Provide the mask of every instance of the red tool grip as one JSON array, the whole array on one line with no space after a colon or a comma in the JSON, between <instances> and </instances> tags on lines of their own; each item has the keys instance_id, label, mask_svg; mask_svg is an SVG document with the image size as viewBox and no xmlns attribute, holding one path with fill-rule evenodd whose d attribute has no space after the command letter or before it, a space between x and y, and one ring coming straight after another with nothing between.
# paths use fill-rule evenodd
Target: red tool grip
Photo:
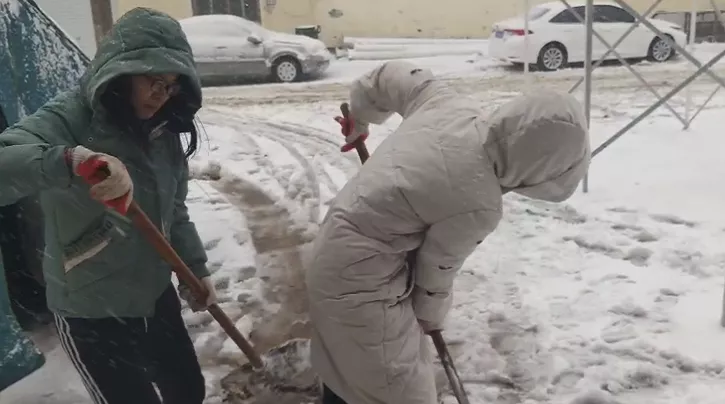
<instances>
[{"instance_id":1,"label":"red tool grip","mask_svg":"<svg viewBox=\"0 0 725 404\"><path fill-rule=\"evenodd\" d=\"M342 151L345 152L352 149L353 146L356 150L362 163L365 163L370 156L369 152L365 144L365 140L367 139L367 134L360 137L354 142L350 145L344 145ZM342 128L348 132L349 134L352 129L354 124L350 116L350 109L348 103L342 103L340 106L341 113L349 126Z\"/></svg>"},{"instance_id":2,"label":"red tool grip","mask_svg":"<svg viewBox=\"0 0 725 404\"><path fill-rule=\"evenodd\" d=\"M107 163L95 157L92 157L80 163L79 163L76 169L77 174L85 180L90 185L94 185L106 179L110 174ZM112 200L103 202L106 206L115 210L125 216L129 210L126 204L126 195Z\"/></svg>"}]
</instances>

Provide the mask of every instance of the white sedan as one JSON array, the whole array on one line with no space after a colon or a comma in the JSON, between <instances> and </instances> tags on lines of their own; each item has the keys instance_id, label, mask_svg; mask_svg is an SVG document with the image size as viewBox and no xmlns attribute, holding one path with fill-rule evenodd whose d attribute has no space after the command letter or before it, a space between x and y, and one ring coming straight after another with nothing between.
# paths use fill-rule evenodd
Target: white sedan
<instances>
[{"instance_id":1,"label":"white sedan","mask_svg":"<svg viewBox=\"0 0 725 404\"><path fill-rule=\"evenodd\" d=\"M494 58L516 64L534 64L539 69L545 71L557 70L565 67L570 63L584 62L586 50L585 2L569 2L571 9L561 2L550 2L532 8L528 14L529 24L528 47L526 43L525 26L525 17L519 17L506 20L494 24L489 42L489 55ZM623 59L635 59L646 58L655 62L664 62L672 58L676 52L671 45L641 23L615 48ZM615 3L605 2L594 2L593 29L612 46L637 21L633 15ZM686 36L681 26L667 21L648 18L647 20L677 44L684 47L686 43ZM592 57L594 61L601 59L609 49L594 35L592 42ZM617 60L615 54L611 52L606 56L606 60Z\"/></svg>"},{"instance_id":2,"label":"white sedan","mask_svg":"<svg viewBox=\"0 0 725 404\"><path fill-rule=\"evenodd\" d=\"M333 57L322 41L305 36L288 34L269 30L253 22L234 15L200 15L181 20L180 23L191 45L198 72L203 82L207 83L239 79L270 79L281 82L292 82L319 75L327 69Z\"/></svg>"}]
</instances>

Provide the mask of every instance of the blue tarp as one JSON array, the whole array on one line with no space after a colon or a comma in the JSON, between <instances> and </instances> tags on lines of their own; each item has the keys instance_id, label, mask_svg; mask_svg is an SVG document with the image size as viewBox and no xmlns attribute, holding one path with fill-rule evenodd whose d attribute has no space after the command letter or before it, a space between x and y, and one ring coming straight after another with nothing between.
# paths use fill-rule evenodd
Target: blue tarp
<instances>
[{"instance_id":1,"label":"blue tarp","mask_svg":"<svg viewBox=\"0 0 725 404\"><path fill-rule=\"evenodd\" d=\"M0 0L0 104L9 123L12 124L24 116L32 113L57 94L74 86L89 63L87 58L76 44L69 39L40 9L33 0Z\"/></svg>"},{"instance_id":2,"label":"blue tarp","mask_svg":"<svg viewBox=\"0 0 725 404\"><path fill-rule=\"evenodd\" d=\"M44 358L31 341L24 336L21 329L15 318L11 308L4 282L4 277L0 277L3 281L0 290L0 391L24 377L44 364ZM0 270L3 270L2 257L0 254Z\"/></svg>"},{"instance_id":3,"label":"blue tarp","mask_svg":"<svg viewBox=\"0 0 725 404\"><path fill-rule=\"evenodd\" d=\"M78 46L67 37L41 10L32 0L0 0L0 107L10 125L27 115L31 114L57 94L75 86L89 62ZM44 361L43 356L27 338L23 335L10 307L5 277L0 275L0 390L26 376L41 366ZM0 269L4 268L0 258Z\"/></svg>"}]
</instances>

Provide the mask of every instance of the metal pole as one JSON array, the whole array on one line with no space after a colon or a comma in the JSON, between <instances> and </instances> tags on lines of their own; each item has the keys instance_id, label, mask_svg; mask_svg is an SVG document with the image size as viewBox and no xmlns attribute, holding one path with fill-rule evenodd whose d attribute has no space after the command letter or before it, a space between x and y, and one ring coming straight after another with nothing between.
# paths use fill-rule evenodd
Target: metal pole
<instances>
[{"instance_id":1,"label":"metal pole","mask_svg":"<svg viewBox=\"0 0 725 404\"><path fill-rule=\"evenodd\" d=\"M671 90L660 100L651 106L643 112L636 118L623 128L599 146L592 152L592 156L595 156L605 149L625 133L671 98L704 73L708 72L710 68L721 60L725 55L725 49L707 63L698 68L698 70L680 84Z\"/></svg>"},{"instance_id":2,"label":"metal pole","mask_svg":"<svg viewBox=\"0 0 725 404\"><path fill-rule=\"evenodd\" d=\"M688 124L688 128L689 126L700 113L709 103L712 99L712 98L723 88L718 86L712 91L710 95L702 105L697 109L693 115L689 120Z\"/></svg>"},{"instance_id":3,"label":"metal pole","mask_svg":"<svg viewBox=\"0 0 725 404\"><path fill-rule=\"evenodd\" d=\"M710 0L710 4L715 12L716 17L721 26L725 29L725 20L723 17L722 12L720 8L714 0ZM698 116L701 111L706 107L721 88L722 87L717 87L703 104L696 112L690 120L690 124L694 120L696 116Z\"/></svg>"},{"instance_id":4,"label":"metal pole","mask_svg":"<svg viewBox=\"0 0 725 404\"><path fill-rule=\"evenodd\" d=\"M592 59L593 37L593 0L587 0L585 10L586 39L585 52L585 64L584 62L585 77L584 105L588 128L590 128L591 118L592 71ZM583 178L583 192L588 193L589 185L588 171Z\"/></svg>"},{"instance_id":5,"label":"metal pole","mask_svg":"<svg viewBox=\"0 0 725 404\"><path fill-rule=\"evenodd\" d=\"M694 46L696 33L697 13L697 0L691 0L691 9L689 23L690 21L688 40L688 46L687 48L689 52L694 52ZM683 129L688 130L691 122L690 114L692 107L693 100L692 99L692 89L688 86L686 89L686 95L685 118L687 121Z\"/></svg>"},{"instance_id":6,"label":"metal pole","mask_svg":"<svg viewBox=\"0 0 725 404\"><path fill-rule=\"evenodd\" d=\"M721 319L720 323L722 327L725 327L725 289L724 287L723 300L723 305Z\"/></svg>"},{"instance_id":7,"label":"metal pole","mask_svg":"<svg viewBox=\"0 0 725 404\"><path fill-rule=\"evenodd\" d=\"M524 52L525 58L524 69L526 89L526 92L529 92L531 87L530 66L529 67L528 59L530 47L529 34L529 0L524 0L524 16L525 20L524 35Z\"/></svg>"},{"instance_id":8,"label":"metal pole","mask_svg":"<svg viewBox=\"0 0 725 404\"><path fill-rule=\"evenodd\" d=\"M722 13L719 7L714 0L711 0L710 3L714 10L716 15L716 17L720 24L725 28L725 20L723 20ZM710 96L703 104L698 110L695 114L692 119L694 119L706 106L711 100L721 87L718 87L712 92ZM723 295L722 310L720 325L725 328L725 287L724 289Z\"/></svg>"},{"instance_id":9,"label":"metal pole","mask_svg":"<svg viewBox=\"0 0 725 404\"><path fill-rule=\"evenodd\" d=\"M97 46L100 42L110 30L114 22L113 17L111 2L110 0L91 0L90 2L92 18L96 42Z\"/></svg>"},{"instance_id":10,"label":"metal pole","mask_svg":"<svg viewBox=\"0 0 725 404\"><path fill-rule=\"evenodd\" d=\"M715 12L716 17L718 21L723 28L725 28L725 20L723 19L722 12L720 8L714 0L710 0L710 3L713 8Z\"/></svg>"}]
</instances>

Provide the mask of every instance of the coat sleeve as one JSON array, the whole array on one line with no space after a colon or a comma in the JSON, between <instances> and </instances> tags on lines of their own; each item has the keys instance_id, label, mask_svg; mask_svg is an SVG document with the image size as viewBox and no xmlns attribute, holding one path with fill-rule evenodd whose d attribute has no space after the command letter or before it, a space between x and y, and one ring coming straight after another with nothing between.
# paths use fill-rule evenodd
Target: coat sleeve
<instances>
[{"instance_id":1,"label":"coat sleeve","mask_svg":"<svg viewBox=\"0 0 725 404\"><path fill-rule=\"evenodd\" d=\"M200 237L194 223L191 222L186 201L188 193L189 170L188 163L185 162L182 178L180 179L174 201L175 205L173 222L170 227L170 231L171 245L185 263L199 279L210 275L207 266L207 255Z\"/></svg>"},{"instance_id":2,"label":"coat sleeve","mask_svg":"<svg viewBox=\"0 0 725 404\"><path fill-rule=\"evenodd\" d=\"M32 115L27 117L17 124L8 128L0 134L0 206L10 205L25 197L30 196L49 189L69 187L73 178L73 173L65 158L65 149L71 145L68 139L72 139L65 119L55 112L42 108Z\"/></svg>"},{"instance_id":3,"label":"coat sleeve","mask_svg":"<svg viewBox=\"0 0 725 404\"><path fill-rule=\"evenodd\" d=\"M437 327L441 325L452 303L452 289L455 276L467 258L497 225L501 214L483 210L454 215L438 222L429 227L424 240L416 255L413 263L415 280L413 292L413 307L417 318L432 323Z\"/></svg>"},{"instance_id":4,"label":"coat sleeve","mask_svg":"<svg viewBox=\"0 0 725 404\"><path fill-rule=\"evenodd\" d=\"M436 81L430 70L419 68L415 65L404 61L391 61L383 64L357 79L352 83L350 95L350 108L355 119L366 124L381 124L396 112L405 118L421 103L419 90L423 84Z\"/></svg>"}]
</instances>

